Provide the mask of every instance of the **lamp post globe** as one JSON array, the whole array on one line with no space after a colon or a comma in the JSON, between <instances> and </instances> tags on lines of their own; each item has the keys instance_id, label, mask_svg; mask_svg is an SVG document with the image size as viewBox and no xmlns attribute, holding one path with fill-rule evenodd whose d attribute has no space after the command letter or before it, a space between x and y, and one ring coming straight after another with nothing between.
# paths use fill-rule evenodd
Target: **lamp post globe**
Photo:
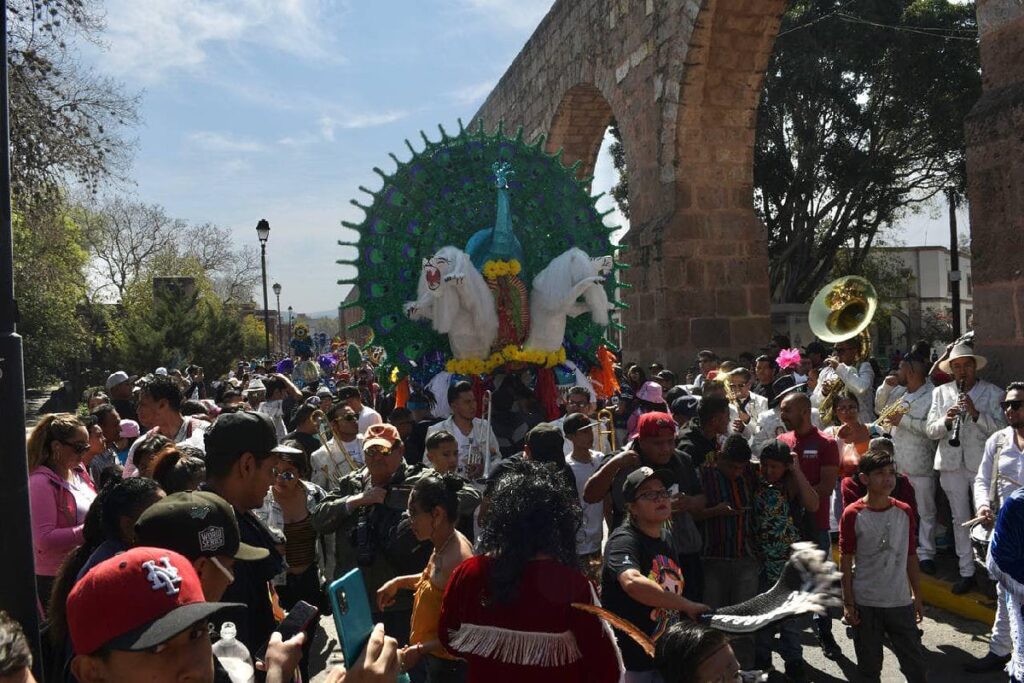
<instances>
[{"instance_id":1,"label":"lamp post globe","mask_svg":"<svg viewBox=\"0 0 1024 683\"><path fill-rule=\"evenodd\" d=\"M265 351L266 361L270 363L269 310L266 270L266 244L269 237L270 229L269 222L265 219L260 219L256 227L257 234L261 247L261 264L264 311L265 343Z\"/></svg>"}]
</instances>

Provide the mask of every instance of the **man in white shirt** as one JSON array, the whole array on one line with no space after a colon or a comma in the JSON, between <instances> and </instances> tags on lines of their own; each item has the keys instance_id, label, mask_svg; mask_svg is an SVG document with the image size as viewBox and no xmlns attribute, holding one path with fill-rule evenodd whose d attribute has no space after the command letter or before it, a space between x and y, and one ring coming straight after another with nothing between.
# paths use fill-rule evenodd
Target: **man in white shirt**
<instances>
[{"instance_id":1,"label":"man in white shirt","mask_svg":"<svg viewBox=\"0 0 1024 683\"><path fill-rule=\"evenodd\" d=\"M574 476L577 492L582 510L582 524L577 535L577 554L584 570L590 577L599 576L601 561L601 544L603 536L605 502L588 503L583 500L583 494L586 482L602 465L604 454L592 449L594 432L593 428L600 424L581 413L571 413L565 417L562 426L563 435L572 444L572 451L565 459Z\"/></svg>"},{"instance_id":2,"label":"man in white shirt","mask_svg":"<svg viewBox=\"0 0 1024 683\"><path fill-rule=\"evenodd\" d=\"M574 386L568 392L566 402L567 415L550 422L561 430L566 438L564 450L567 457L573 450L573 445L562 427L569 414L579 413L595 421L591 428L593 435L593 440L590 447L601 453L607 454L612 450L608 433L603 433L600 423L596 421L596 407L589 389L584 386ZM608 428L614 428L612 424Z\"/></svg>"},{"instance_id":3,"label":"man in white shirt","mask_svg":"<svg viewBox=\"0 0 1024 683\"><path fill-rule=\"evenodd\" d=\"M977 516L984 518L984 527L991 529L1001 506L1015 490L1024 484L1024 382L1012 382L1007 387L1001 406L1009 426L996 432L988 438L980 466L974 481L973 493ZM1004 585L1000 581L997 585L997 611L990 638L990 649L986 655L965 666L966 672L977 673L1001 670L1009 659L1012 648L1010 620Z\"/></svg>"},{"instance_id":4,"label":"man in white shirt","mask_svg":"<svg viewBox=\"0 0 1024 683\"><path fill-rule=\"evenodd\" d=\"M276 373L265 378L263 382L267 393L266 400L259 405L257 412L268 415L274 423L278 439L283 440L289 431L285 422L285 416L289 414L295 404L303 399L301 392L284 374Z\"/></svg>"},{"instance_id":5,"label":"man in white shirt","mask_svg":"<svg viewBox=\"0 0 1024 683\"><path fill-rule=\"evenodd\" d=\"M444 420L433 425L427 430L427 436L442 430L449 432L455 437L458 445L459 461L457 473L473 481L490 474L484 471L485 460L484 453L490 451L491 469L500 457L497 438L485 420L477 417L477 401L470 383L466 381L460 381L448 389L447 398L453 414ZM425 454L422 464L430 465Z\"/></svg>"},{"instance_id":6,"label":"man in white shirt","mask_svg":"<svg viewBox=\"0 0 1024 683\"><path fill-rule=\"evenodd\" d=\"M768 399L763 396L751 392L751 385L752 375L748 369L740 367L729 372L724 380L729 385L727 395L731 393L734 400L730 402L731 432L740 433L751 443L757 430L758 419L762 413L768 411Z\"/></svg>"},{"instance_id":7,"label":"man in white shirt","mask_svg":"<svg viewBox=\"0 0 1024 683\"><path fill-rule=\"evenodd\" d=\"M358 420L358 430L360 434L364 434L369 427L383 421L381 415L375 410L363 404L361 395L357 386L343 386L337 390L337 398L339 402L344 404L351 408L357 416Z\"/></svg>"},{"instance_id":8,"label":"man in white shirt","mask_svg":"<svg viewBox=\"0 0 1024 683\"><path fill-rule=\"evenodd\" d=\"M352 463L358 468L363 466L364 462L362 446L363 437L358 428L358 417L351 407L338 403L326 415L331 427L333 438L312 453L311 458L311 481L329 492L334 491L341 479L353 470Z\"/></svg>"},{"instance_id":9,"label":"man in white shirt","mask_svg":"<svg viewBox=\"0 0 1024 683\"><path fill-rule=\"evenodd\" d=\"M878 414L896 403L907 406L907 413L890 417L891 432L897 470L908 477L914 489L919 518L917 553L921 570L929 575L936 572L934 560L935 553L934 536L936 513L936 478L934 466L936 443L926 432L929 411L931 407L934 386L928 378L929 360L909 353L901 360L896 375L889 375L876 391L875 402Z\"/></svg>"},{"instance_id":10,"label":"man in white shirt","mask_svg":"<svg viewBox=\"0 0 1024 683\"><path fill-rule=\"evenodd\" d=\"M834 355L826 359L820 373L817 385L811 397L812 407L819 409L823 398L823 389L832 380L838 379L845 383L846 390L857 397L859 405L859 415L862 423L867 424L875 420L874 403L874 372L869 362L857 363L857 357L860 351L860 337L856 336L836 343L834 349Z\"/></svg>"},{"instance_id":11,"label":"man in white shirt","mask_svg":"<svg viewBox=\"0 0 1024 683\"><path fill-rule=\"evenodd\" d=\"M952 513L955 545L959 563L960 578L951 589L954 594L963 594L975 586L975 566L969 530L961 525L974 516L970 500L972 487L979 469L988 437L1006 425L999 404L1004 394L998 387L977 377L977 372L985 367L986 359L973 353L973 348L963 343L953 347L948 358L939 363L939 368L954 377L954 381L939 386L934 391L928 417L927 436L938 441L934 467L940 471L940 483L948 498ZM949 441L959 423L959 445L951 445Z\"/></svg>"}]
</instances>

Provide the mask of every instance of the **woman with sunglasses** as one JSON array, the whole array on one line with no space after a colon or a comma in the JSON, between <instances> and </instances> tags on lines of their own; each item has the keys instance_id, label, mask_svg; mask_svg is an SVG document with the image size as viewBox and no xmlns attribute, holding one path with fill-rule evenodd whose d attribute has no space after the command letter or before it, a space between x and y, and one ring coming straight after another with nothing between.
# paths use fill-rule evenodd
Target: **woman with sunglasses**
<instances>
[{"instance_id":1,"label":"woman with sunglasses","mask_svg":"<svg viewBox=\"0 0 1024 683\"><path fill-rule=\"evenodd\" d=\"M29 489L37 587L39 598L43 604L47 603L52 590L54 579L63 560L82 542L85 517L97 494L93 483L82 463L82 456L91 449L89 432L78 418L68 413L45 414L29 436L28 447Z\"/></svg>"},{"instance_id":2,"label":"woman with sunglasses","mask_svg":"<svg viewBox=\"0 0 1024 683\"><path fill-rule=\"evenodd\" d=\"M602 601L605 608L635 625L655 641L683 614L692 619L709 610L708 606L690 601L683 596L685 578L676 561L678 556L672 538L665 525L672 515L672 502L669 487L676 483L670 470L664 469L655 470L645 466L636 469L626 477L622 492L627 504L628 516L624 523L611 534L606 544L602 577ZM661 679L655 668L655 662L629 637L616 633L626 671L624 680L628 683L660 683Z\"/></svg>"},{"instance_id":3,"label":"woman with sunglasses","mask_svg":"<svg viewBox=\"0 0 1024 683\"><path fill-rule=\"evenodd\" d=\"M281 453L275 479L266 496L263 506L253 511L265 524L285 538L284 554L288 565L286 571L272 579L282 608L288 611L300 600L316 606L324 613L330 609L324 598L320 559L322 549L318 543L318 537L311 524L311 512L326 496L326 492L318 485L309 481L310 467L307 457L297 441L285 440L281 444L297 449L298 453ZM302 673L302 680L309 680L308 655L318 621L312 620L303 649L303 657L299 667Z\"/></svg>"}]
</instances>

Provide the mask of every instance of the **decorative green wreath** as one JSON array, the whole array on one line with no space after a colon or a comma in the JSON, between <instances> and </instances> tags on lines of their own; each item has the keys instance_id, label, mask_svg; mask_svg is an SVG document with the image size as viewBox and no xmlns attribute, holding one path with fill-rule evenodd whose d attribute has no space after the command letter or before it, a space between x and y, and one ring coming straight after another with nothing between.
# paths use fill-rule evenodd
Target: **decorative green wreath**
<instances>
[{"instance_id":1,"label":"decorative green wreath","mask_svg":"<svg viewBox=\"0 0 1024 683\"><path fill-rule=\"evenodd\" d=\"M561 151L550 155L543 150L544 136L526 145L521 127L512 138L505 136L500 125L492 136L484 132L482 120L475 131L466 130L459 121L459 134L452 137L440 125L441 140L434 142L421 132L425 147L419 152L406 140L413 158L403 162L390 153L398 168L390 175L374 167L384 186L376 192L359 187L373 198L369 206L351 201L366 213L362 223L341 223L359 233L358 243L339 240L339 245L357 247L357 257L337 261L357 268L358 276L337 281L358 286L358 298L343 305L361 307L364 316L348 329L366 326L373 330L370 344L385 348L390 366L423 382L442 370L451 353L447 338L433 331L428 323L409 320L403 313L404 303L415 299L422 261L447 245L463 249L473 234L496 223L494 163L507 161L515 171L508 181L513 229L523 246L522 276L526 286L555 257L574 246L593 256L615 253L609 236L616 228L605 226L589 192L590 179L577 181L575 174L580 162L568 167L561 163ZM600 345L616 349L588 314L568 319L564 345L567 356L585 371L596 361ZM626 266L618 263L604 285L610 299L619 309L628 307L614 297L615 289L628 287L617 275Z\"/></svg>"}]
</instances>

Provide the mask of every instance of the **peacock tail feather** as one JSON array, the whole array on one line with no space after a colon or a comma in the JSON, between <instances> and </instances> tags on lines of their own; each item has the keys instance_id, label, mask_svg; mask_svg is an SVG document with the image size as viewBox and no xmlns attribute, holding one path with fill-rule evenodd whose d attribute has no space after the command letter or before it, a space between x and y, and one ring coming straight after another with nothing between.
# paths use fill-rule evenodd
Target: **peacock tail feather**
<instances>
[{"instance_id":1,"label":"peacock tail feather","mask_svg":"<svg viewBox=\"0 0 1024 683\"><path fill-rule=\"evenodd\" d=\"M523 246L523 294L529 286L529 279L565 250L576 246L594 257L614 253L608 230L589 193L589 180L576 179L573 168L562 164L559 153L549 154L543 150L543 136L530 144L524 142L521 128L510 138L499 129L488 135L482 125L467 131L460 121L458 134L450 135L440 127L440 140L432 141L423 133L423 148L418 150L406 140L412 157L404 161L392 154L396 167L391 173L374 167L383 184L377 191L365 190L373 200L367 205L352 201L365 211L363 222L342 224L359 232L357 243L338 242L355 254L337 262L356 267L358 275L349 281L357 286L358 302L364 317L349 328L367 326L374 334L375 344L386 348L388 360L398 366L402 374L423 374L426 367L437 368L436 352L452 357L447 338L433 331L428 322L410 320L402 313L405 302L415 300L422 260L448 244L463 249L472 234L495 225L497 217L494 164L507 162L515 172L506 176L512 229ZM595 363L599 346L606 345L605 330L586 315L568 319L565 341L573 347L572 357ZM528 325L528 305L525 296L511 310L511 325L525 330ZM605 284L610 300L622 285L616 272Z\"/></svg>"}]
</instances>

